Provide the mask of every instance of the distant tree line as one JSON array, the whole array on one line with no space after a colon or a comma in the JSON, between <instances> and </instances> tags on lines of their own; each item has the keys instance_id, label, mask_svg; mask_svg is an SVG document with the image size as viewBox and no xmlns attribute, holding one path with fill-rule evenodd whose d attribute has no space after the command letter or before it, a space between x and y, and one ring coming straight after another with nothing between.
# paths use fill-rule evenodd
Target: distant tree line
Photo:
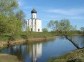
<instances>
[{"instance_id":1,"label":"distant tree line","mask_svg":"<svg viewBox=\"0 0 84 62\"><path fill-rule=\"evenodd\" d=\"M78 31L76 26L72 26L69 20L67 19L63 19L61 20L57 21L59 20L50 20L50 22L48 24L48 29L49 27L52 32L56 32L56 33L64 35L69 34L84 34L84 27L81 27L80 30L79 29Z\"/></svg>"}]
</instances>

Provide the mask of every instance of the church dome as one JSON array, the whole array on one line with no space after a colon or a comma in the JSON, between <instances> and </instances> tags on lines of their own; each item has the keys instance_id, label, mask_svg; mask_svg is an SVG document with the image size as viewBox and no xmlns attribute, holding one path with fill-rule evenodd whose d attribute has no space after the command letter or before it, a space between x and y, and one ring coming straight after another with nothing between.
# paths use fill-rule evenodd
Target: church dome
<instances>
[{"instance_id":1,"label":"church dome","mask_svg":"<svg viewBox=\"0 0 84 62\"><path fill-rule=\"evenodd\" d=\"M38 12L34 9L30 12L32 13L36 13Z\"/></svg>"}]
</instances>

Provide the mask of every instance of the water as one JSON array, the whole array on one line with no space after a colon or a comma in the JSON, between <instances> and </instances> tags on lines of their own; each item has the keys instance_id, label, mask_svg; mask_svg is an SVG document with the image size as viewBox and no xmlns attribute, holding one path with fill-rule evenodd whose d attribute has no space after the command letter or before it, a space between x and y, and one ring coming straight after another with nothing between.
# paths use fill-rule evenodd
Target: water
<instances>
[{"instance_id":1,"label":"water","mask_svg":"<svg viewBox=\"0 0 84 62\"><path fill-rule=\"evenodd\" d=\"M40 42L40 43L32 43L32 44L17 45L17 46L12 46L4 49L5 49L1 50L1 53L7 53L7 54L12 54L17 56L19 60L23 61L23 62L47 62L49 58L52 58L52 57L59 57L60 56L70 52L70 51L72 51L76 49L76 47L68 40L64 37L57 36L55 39L52 40L50 40L46 42L45 40L44 42ZM82 37L74 36L74 37L72 37L72 40L77 41L76 43L81 44L79 46L81 45L81 48L83 46L83 43L81 43L81 41L84 41ZM77 41L77 39L79 39L80 38L80 40ZM79 43L77 42L80 41ZM76 39L76 40L75 39Z\"/></svg>"}]
</instances>

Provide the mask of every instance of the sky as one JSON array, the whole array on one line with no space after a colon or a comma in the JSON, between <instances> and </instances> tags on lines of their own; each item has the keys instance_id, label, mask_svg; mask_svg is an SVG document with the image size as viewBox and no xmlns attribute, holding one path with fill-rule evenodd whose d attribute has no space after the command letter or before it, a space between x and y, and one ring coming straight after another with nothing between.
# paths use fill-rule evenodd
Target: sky
<instances>
[{"instance_id":1,"label":"sky","mask_svg":"<svg viewBox=\"0 0 84 62\"><path fill-rule=\"evenodd\" d=\"M24 11L25 17L26 20L31 18L31 11L33 8L37 10L37 18L41 19L42 21L42 26L43 28L48 26L46 25L48 24L50 20L56 20L69 19L71 23L73 26L77 26L77 29L80 29L80 27L84 27L84 0L18 0L19 6L21 10L22 8L23 13Z\"/></svg>"}]
</instances>

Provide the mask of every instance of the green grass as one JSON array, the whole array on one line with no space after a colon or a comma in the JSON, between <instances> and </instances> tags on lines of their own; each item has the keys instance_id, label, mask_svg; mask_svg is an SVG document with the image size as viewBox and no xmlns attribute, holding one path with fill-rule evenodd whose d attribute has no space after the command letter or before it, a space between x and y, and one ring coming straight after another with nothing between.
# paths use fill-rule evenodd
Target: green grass
<instances>
[{"instance_id":1,"label":"green grass","mask_svg":"<svg viewBox=\"0 0 84 62\"><path fill-rule=\"evenodd\" d=\"M47 37L51 37L55 36L55 35L49 32L29 32L31 33L26 34L28 33L23 33L22 36L24 38L42 38Z\"/></svg>"},{"instance_id":2,"label":"green grass","mask_svg":"<svg viewBox=\"0 0 84 62\"><path fill-rule=\"evenodd\" d=\"M11 35L6 34L4 35L0 35L0 41L8 41L9 39L13 40L14 38L14 40L17 39L21 39L21 36L19 35L15 36L11 36Z\"/></svg>"},{"instance_id":3,"label":"green grass","mask_svg":"<svg viewBox=\"0 0 84 62\"><path fill-rule=\"evenodd\" d=\"M25 38L23 39L34 38L45 38L52 37L58 35L72 35L70 36L75 35L81 35L81 32L77 31L79 32L75 31L65 32L57 31L55 32L22 32L22 33L18 35L14 35L6 34L0 35L0 41L3 40L1 41L6 41L10 39L18 39Z\"/></svg>"},{"instance_id":4,"label":"green grass","mask_svg":"<svg viewBox=\"0 0 84 62\"><path fill-rule=\"evenodd\" d=\"M73 51L65 55L61 56L57 58L53 58L49 59L49 61L47 62L84 62L84 49L78 49L80 50Z\"/></svg>"},{"instance_id":5,"label":"green grass","mask_svg":"<svg viewBox=\"0 0 84 62\"><path fill-rule=\"evenodd\" d=\"M29 33L24 32L19 35L14 35L6 34L0 35L0 41L6 41L11 40L25 38L23 39L32 38L46 38L55 36L53 33L49 32L27 32Z\"/></svg>"}]
</instances>

